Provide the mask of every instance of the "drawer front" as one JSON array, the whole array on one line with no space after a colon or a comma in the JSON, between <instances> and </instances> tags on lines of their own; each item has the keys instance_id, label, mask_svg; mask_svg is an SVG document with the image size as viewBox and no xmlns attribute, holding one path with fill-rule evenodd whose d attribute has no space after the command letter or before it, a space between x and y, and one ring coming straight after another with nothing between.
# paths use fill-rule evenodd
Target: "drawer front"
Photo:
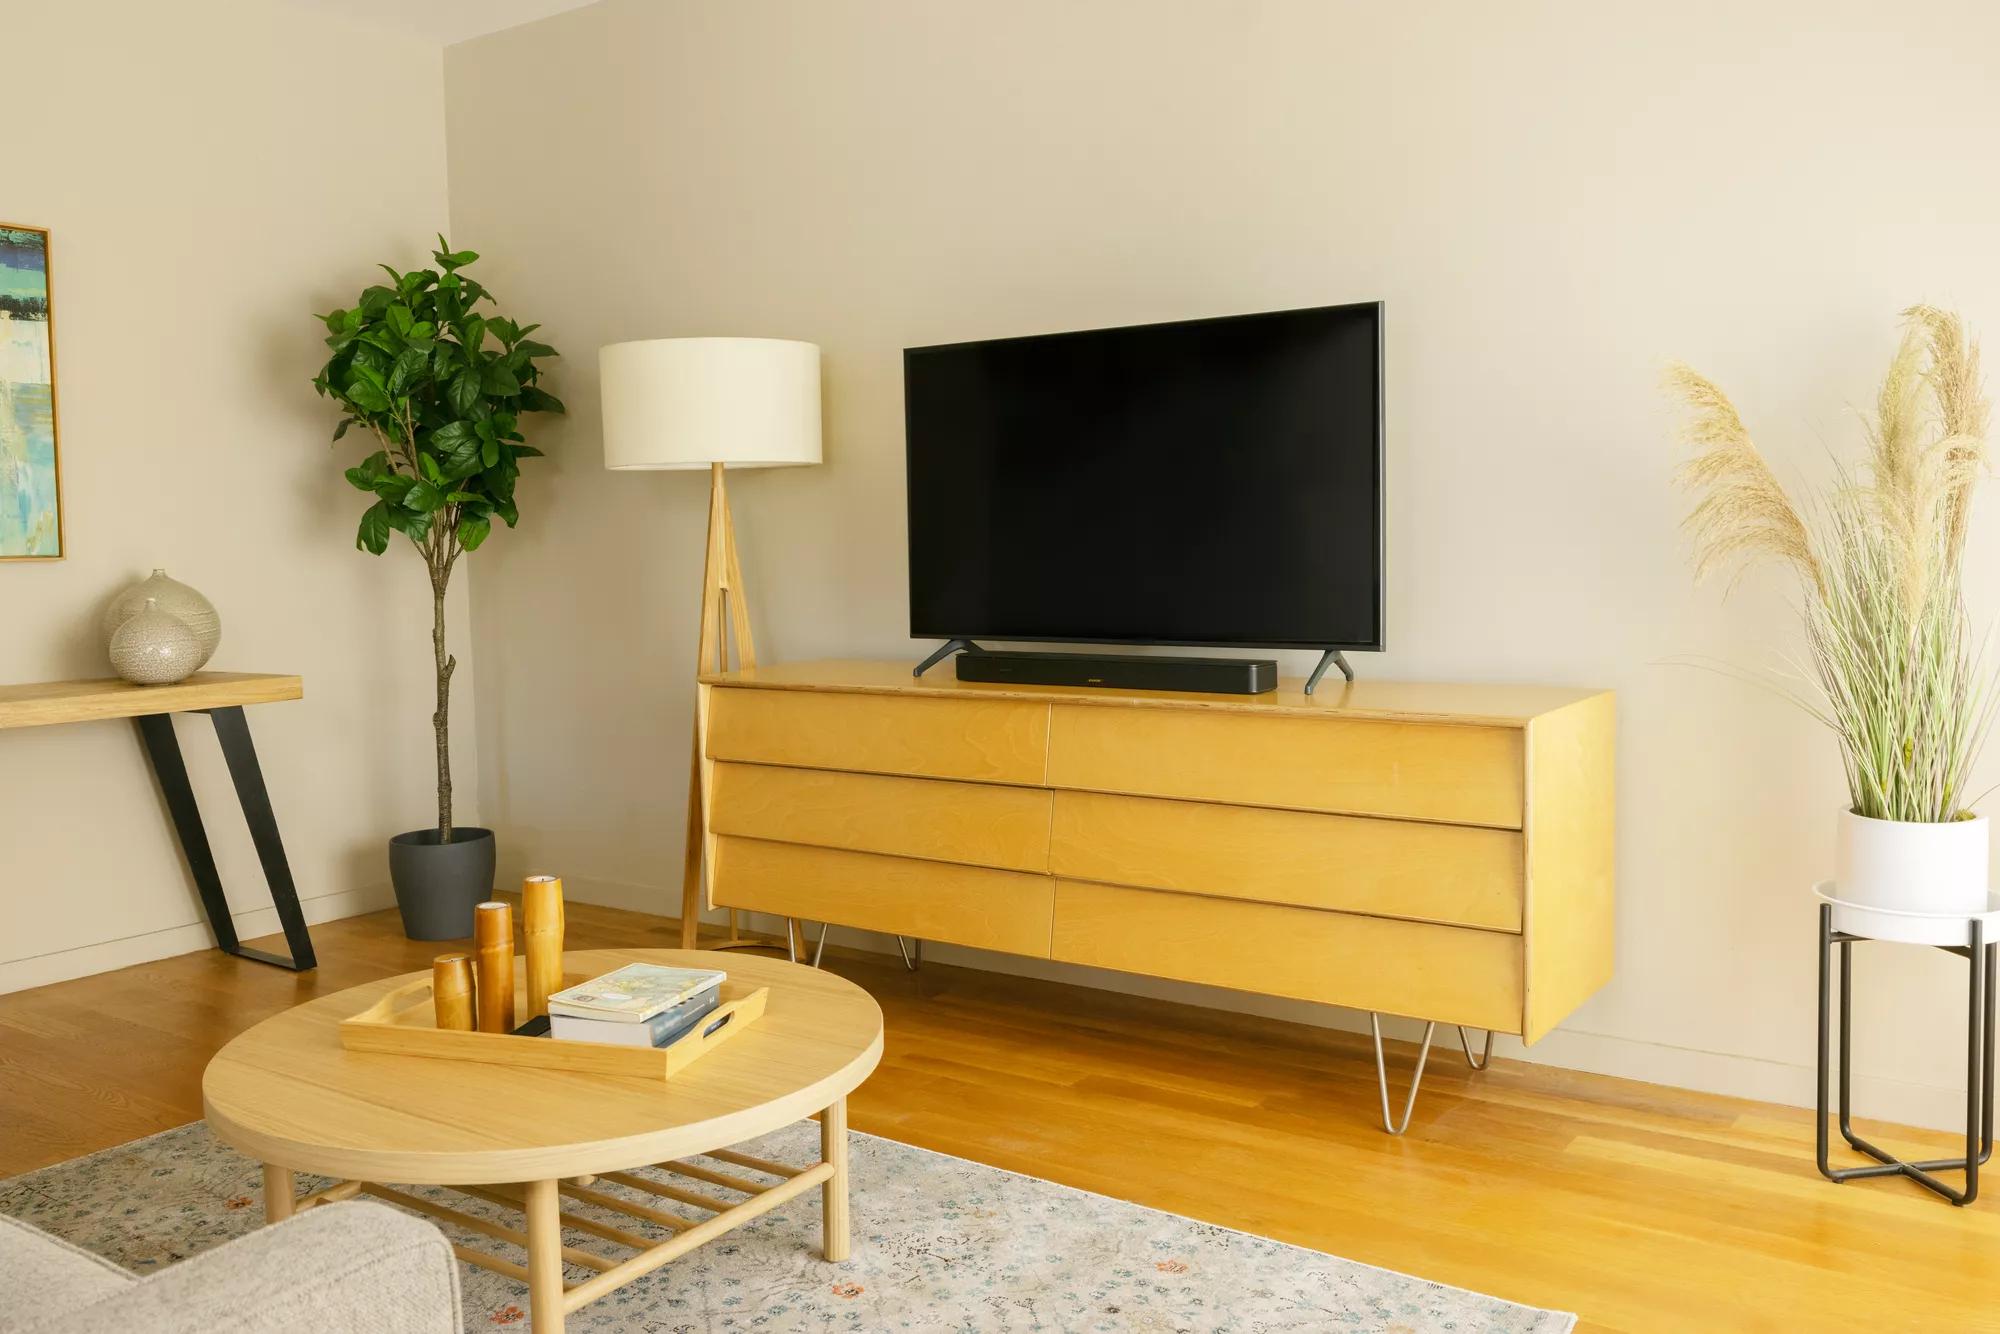
<instances>
[{"instance_id":1,"label":"drawer front","mask_svg":"<svg viewBox=\"0 0 2000 1334\"><path fill-rule=\"evenodd\" d=\"M1046 876L732 837L717 838L712 895L715 904L1044 958L1048 957L1054 880Z\"/></svg>"},{"instance_id":2,"label":"drawer front","mask_svg":"<svg viewBox=\"0 0 2000 1334\"><path fill-rule=\"evenodd\" d=\"M1054 959L1253 992L1519 1033L1523 1020L1521 936L1381 918L1092 884L1064 879L1057 881L1052 955Z\"/></svg>"},{"instance_id":3,"label":"drawer front","mask_svg":"<svg viewBox=\"0 0 2000 1334\"><path fill-rule=\"evenodd\" d=\"M1179 709L1057 704L1052 709L1048 780L1053 787L1323 812L1374 815L1519 829L1523 822L1523 740L1517 729L1457 724L1276 717Z\"/></svg>"},{"instance_id":4,"label":"drawer front","mask_svg":"<svg viewBox=\"0 0 2000 1334\"><path fill-rule=\"evenodd\" d=\"M714 760L1037 786L1045 780L1049 705L1033 701L1000 699L970 700L717 687L710 698L708 756Z\"/></svg>"},{"instance_id":5,"label":"drawer front","mask_svg":"<svg viewBox=\"0 0 2000 1334\"><path fill-rule=\"evenodd\" d=\"M1047 790L718 762L712 774L711 825L717 834L1032 872L1048 871L1051 793Z\"/></svg>"},{"instance_id":6,"label":"drawer front","mask_svg":"<svg viewBox=\"0 0 2000 1334\"><path fill-rule=\"evenodd\" d=\"M1517 932L1521 929L1524 858L1521 833L1506 830L1061 791L1055 794L1049 869L1061 877Z\"/></svg>"}]
</instances>

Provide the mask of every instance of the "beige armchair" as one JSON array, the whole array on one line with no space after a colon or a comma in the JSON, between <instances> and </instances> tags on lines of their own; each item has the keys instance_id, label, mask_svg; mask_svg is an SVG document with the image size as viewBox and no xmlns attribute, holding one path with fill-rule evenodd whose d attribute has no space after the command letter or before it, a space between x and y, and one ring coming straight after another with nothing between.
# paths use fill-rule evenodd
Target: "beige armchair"
<instances>
[{"instance_id":1,"label":"beige armchair","mask_svg":"<svg viewBox=\"0 0 2000 1334\"><path fill-rule=\"evenodd\" d=\"M356 1202L324 1205L143 1278L7 1216L0 1216L0 1334L109 1334L143 1330L150 1334L277 1334L282 1331L459 1334L461 1326L457 1263L448 1242L431 1224L382 1205Z\"/></svg>"}]
</instances>

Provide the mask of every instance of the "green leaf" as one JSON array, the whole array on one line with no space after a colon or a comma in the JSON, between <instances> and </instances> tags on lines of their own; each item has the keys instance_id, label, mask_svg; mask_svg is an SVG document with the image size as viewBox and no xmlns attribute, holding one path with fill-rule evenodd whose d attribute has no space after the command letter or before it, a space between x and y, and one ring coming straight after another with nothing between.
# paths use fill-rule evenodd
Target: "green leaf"
<instances>
[{"instance_id":1,"label":"green leaf","mask_svg":"<svg viewBox=\"0 0 2000 1334\"><path fill-rule=\"evenodd\" d=\"M445 496L446 502L459 504L481 502L483 498L471 492L453 490Z\"/></svg>"},{"instance_id":2,"label":"green leaf","mask_svg":"<svg viewBox=\"0 0 2000 1334\"><path fill-rule=\"evenodd\" d=\"M422 471L426 479L435 484L441 483L445 480L433 454L425 451L419 451L418 460Z\"/></svg>"},{"instance_id":3,"label":"green leaf","mask_svg":"<svg viewBox=\"0 0 2000 1334\"><path fill-rule=\"evenodd\" d=\"M481 377L481 388L486 394L502 397L513 397L521 393L522 387L517 377L502 362L495 360L485 364Z\"/></svg>"},{"instance_id":4,"label":"green leaf","mask_svg":"<svg viewBox=\"0 0 2000 1334\"><path fill-rule=\"evenodd\" d=\"M461 326L459 341L468 354L477 353L483 343L486 330L486 322L482 317L472 316Z\"/></svg>"},{"instance_id":5,"label":"green leaf","mask_svg":"<svg viewBox=\"0 0 2000 1334\"><path fill-rule=\"evenodd\" d=\"M385 503L379 501L365 512L361 519L357 535L357 548L379 556L386 548L390 531L389 510Z\"/></svg>"},{"instance_id":6,"label":"green leaf","mask_svg":"<svg viewBox=\"0 0 2000 1334\"><path fill-rule=\"evenodd\" d=\"M499 515L510 528L515 527L518 521L518 510L514 502L510 498L496 502L494 506L494 512Z\"/></svg>"},{"instance_id":7,"label":"green leaf","mask_svg":"<svg viewBox=\"0 0 2000 1334\"><path fill-rule=\"evenodd\" d=\"M385 313L386 322L400 338L407 336L416 319L408 306L399 302L389 306Z\"/></svg>"},{"instance_id":8,"label":"green leaf","mask_svg":"<svg viewBox=\"0 0 2000 1334\"><path fill-rule=\"evenodd\" d=\"M356 407L368 413L383 413L389 410L389 397L385 390L367 379L358 376L349 383L343 396Z\"/></svg>"},{"instance_id":9,"label":"green leaf","mask_svg":"<svg viewBox=\"0 0 2000 1334\"><path fill-rule=\"evenodd\" d=\"M516 350L524 353L531 358L559 357L560 355L552 346L533 340L524 340L516 344Z\"/></svg>"},{"instance_id":10,"label":"green leaf","mask_svg":"<svg viewBox=\"0 0 2000 1334\"><path fill-rule=\"evenodd\" d=\"M486 539L490 532L490 520L483 518L465 517L460 520L457 529L458 540L462 548L468 552L476 550Z\"/></svg>"},{"instance_id":11,"label":"green leaf","mask_svg":"<svg viewBox=\"0 0 2000 1334\"><path fill-rule=\"evenodd\" d=\"M384 473L375 477L371 487L383 501L393 506L401 506L410 489L417 484L414 479L402 474Z\"/></svg>"},{"instance_id":12,"label":"green leaf","mask_svg":"<svg viewBox=\"0 0 2000 1334\"><path fill-rule=\"evenodd\" d=\"M523 388L520 397L520 406L524 411L547 412L561 414L566 411L562 402L553 395L532 386Z\"/></svg>"},{"instance_id":13,"label":"green leaf","mask_svg":"<svg viewBox=\"0 0 2000 1334\"><path fill-rule=\"evenodd\" d=\"M464 367L454 376L447 391L447 401L454 412L462 416L469 414L480 396L481 376L478 370L472 367Z\"/></svg>"},{"instance_id":14,"label":"green leaf","mask_svg":"<svg viewBox=\"0 0 2000 1334\"><path fill-rule=\"evenodd\" d=\"M438 428L430 434L426 447L442 458L444 475L449 479L466 477L479 470L481 458L481 443L473 427L465 421L455 421Z\"/></svg>"},{"instance_id":15,"label":"green leaf","mask_svg":"<svg viewBox=\"0 0 2000 1334\"><path fill-rule=\"evenodd\" d=\"M493 438L484 438L482 442L481 460L483 468L493 468L500 462L500 446L498 440Z\"/></svg>"},{"instance_id":16,"label":"green leaf","mask_svg":"<svg viewBox=\"0 0 2000 1334\"><path fill-rule=\"evenodd\" d=\"M434 516L431 512L415 511L404 508L390 510L387 520L388 525L397 531L402 532L414 542L421 544L428 535Z\"/></svg>"},{"instance_id":17,"label":"green leaf","mask_svg":"<svg viewBox=\"0 0 2000 1334\"><path fill-rule=\"evenodd\" d=\"M444 494L435 486L428 482L419 481L413 483L403 497L402 504L407 509L425 513L434 512L444 504Z\"/></svg>"},{"instance_id":18,"label":"green leaf","mask_svg":"<svg viewBox=\"0 0 2000 1334\"><path fill-rule=\"evenodd\" d=\"M358 466L347 469L344 475L351 485L362 491L372 493L374 489L374 480L372 475L364 468Z\"/></svg>"},{"instance_id":19,"label":"green leaf","mask_svg":"<svg viewBox=\"0 0 2000 1334\"><path fill-rule=\"evenodd\" d=\"M361 419L357 417L349 416L342 419L337 425L333 433L332 440L336 443L345 435L350 427Z\"/></svg>"},{"instance_id":20,"label":"green leaf","mask_svg":"<svg viewBox=\"0 0 2000 1334\"><path fill-rule=\"evenodd\" d=\"M518 326L511 320L499 316L487 317L487 327L502 343L511 347L521 336Z\"/></svg>"},{"instance_id":21,"label":"green leaf","mask_svg":"<svg viewBox=\"0 0 2000 1334\"><path fill-rule=\"evenodd\" d=\"M537 448L524 444L520 444L513 447L513 453L518 457L544 457L544 452Z\"/></svg>"},{"instance_id":22,"label":"green leaf","mask_svg":"<svg viewBox=\"0 0 2000 1334\"><path fill-rule=\"evenodd\" d=\"M422 378L426 370L429 358L425 349L409 348L402 352L396 360L386 381L386 392L394 398L406 395L411 385Z\"/></svg>"}]
</instances>

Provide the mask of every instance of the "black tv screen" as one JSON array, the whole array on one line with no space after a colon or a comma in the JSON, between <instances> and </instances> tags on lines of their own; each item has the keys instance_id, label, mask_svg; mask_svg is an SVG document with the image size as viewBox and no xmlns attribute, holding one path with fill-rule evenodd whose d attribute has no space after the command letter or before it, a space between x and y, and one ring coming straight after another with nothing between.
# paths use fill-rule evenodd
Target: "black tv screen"
<instances>
[{"instance_id":1,"label":"black tv screen","mask_svg":"<svg viewBox=\"0 0 2000 1334\"><path fill-rule=\"evenodd\" d=\"M905 364L912 636L922 638L1378 649L1383 645L1381 304L1362 304L908 349Z\"/></svg>"}]
</instances>

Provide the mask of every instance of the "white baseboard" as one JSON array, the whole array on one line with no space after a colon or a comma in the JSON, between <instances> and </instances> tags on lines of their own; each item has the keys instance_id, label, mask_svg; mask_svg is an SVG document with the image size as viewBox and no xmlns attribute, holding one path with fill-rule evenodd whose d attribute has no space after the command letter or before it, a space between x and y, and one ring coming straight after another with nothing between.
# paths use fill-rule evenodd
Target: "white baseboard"
<instances>
[{"instance_id":1,"label":"white baseboard","mask_svg":"<svg viewBox=\"0 0 2000 1334\"><path fill-rule=\"evenodd\" d=\"M175 927L0 963L0 995L211 948L214 942L206 920ZM309 925L393 907L393 892L387 881L375 885L303 899L301 905ZM274 907L266 906L232 914L239 938L247 939L272 934L282 930Z\"/></svg>"}]
</instances>

